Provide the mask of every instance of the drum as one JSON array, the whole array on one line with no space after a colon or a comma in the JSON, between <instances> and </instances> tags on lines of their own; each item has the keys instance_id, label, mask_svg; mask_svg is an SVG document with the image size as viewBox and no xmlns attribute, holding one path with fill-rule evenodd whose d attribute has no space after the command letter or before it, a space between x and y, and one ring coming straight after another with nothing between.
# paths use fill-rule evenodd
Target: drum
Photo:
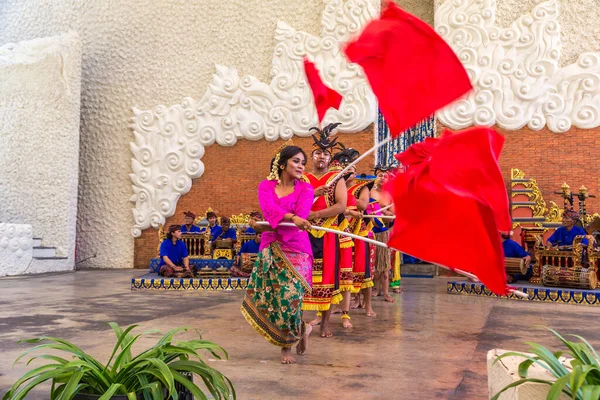
<instances>
[{"instance_id":1,"label":"drum","mask_svg":"<svg viewBox=\"0 0 600 400\"><path fill-rule=\"evenodd\" d=\"M512 275L519 275L517 274L526 275L528 267L526 264L525 259L521 258L510 258L506 257L505 260L505 269L507 274Z\"/></svg>"},{"instance_id":2,"label":"drum","mask_svg":"<svg viewBox=\"0 0 600 400\"><path fill-rule=\"evenodd\" d=\"M233 242L230 240L216 240L215 243L215 248L220 249L232 249L233 247Z\"/></svg>"},{"instance_id":3,"label":"drum","mask_svg":"<svg viewBox=\"0 0 600 400\"><path fill-rule=\"evenodd\" d=\"M243 253L241 256L241 269L243 272L250 273L252 272L257 256L257 253Z\"/></svg>"},{"instance_id":4,"label":"drum","mask_svg":"<svg viewBox=\"0 0 600 400\"><path fill-rule=\"evenodd\" d=\"M542 282L544 286L591 289L595 289L597 285L597 276L595 271L582 268L583 269L575 269L545 265L542 270Z\"/></svg>"}]
</instances>

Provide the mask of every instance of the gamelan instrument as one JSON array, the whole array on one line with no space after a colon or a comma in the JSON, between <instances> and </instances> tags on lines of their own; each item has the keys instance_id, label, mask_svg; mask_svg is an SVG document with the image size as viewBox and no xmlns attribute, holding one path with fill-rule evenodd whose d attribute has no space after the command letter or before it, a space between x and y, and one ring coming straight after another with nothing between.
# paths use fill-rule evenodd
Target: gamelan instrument
<instances>
[{"instance_id":1,"label":"gamelan instrument","mask_svg":"<svg viewBox=\"0 0 600 400\"><path fill-rule=\"evenodd\" d=\"M527 272L528 267L526 264L526 260L522 258L509 258L508 256L505 260L505 269L507 274L512 275L520 275L518 274L525 275Z\"/></svg>"},{"instance_id":2,"label":"gamelan instrument","mask_svg":"<svg viewBox=\"0 0 600 400\"><path fill-rule=\"evenodd\" d=\"M215 248L220 249L232 249L233 247L233 243L231 240L227 240L217 239L219 240L215 240Z\"/></svg>"},{"instance_id":3,"label":"gamelan instrument","mask_svg":"<svg viewBox=\"0 0 600 400\"><path fill-rule=\"evenodd\" d=\"M243 253L241 256L241 270L246 273L251 273L252 271L258 254L254 253Z\"/></svg>"},{"instance_id":4,"label":"gamelan instrument","mask_svg":"<svg viewBox=\"0 0 600 400\"><path fill-rule=\"evenodd\" d=\"M591 289L595 289L598 281L596 271L584 268L579 269L567 268L557 266L545 265L542 269L542 282L544 286Z\"/></svg>"}]
</instances>

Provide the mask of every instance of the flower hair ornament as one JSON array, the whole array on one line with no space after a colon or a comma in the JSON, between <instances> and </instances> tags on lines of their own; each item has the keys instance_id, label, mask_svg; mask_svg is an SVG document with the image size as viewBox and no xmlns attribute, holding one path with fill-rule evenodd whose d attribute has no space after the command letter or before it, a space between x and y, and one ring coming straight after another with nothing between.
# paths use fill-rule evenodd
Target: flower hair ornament
<instances>
[{"instance_id":1,"label":"flower hair ornament","mask_svg":"<svg viewBox=\"0 0 600 400\"><path fill-rule=\"evenodd\" d=\"M286 147L294 145L291 139L287 141L281 146L280 146L275 155L271 166L271 169L270 173L267 178L269 180L276 180L279 184L281 183L280 178L279 170L280 166L279 165L280 155L281 151ZM283 169L283 166L281 166L281 169Z\"/></svg>"}]
</instances>

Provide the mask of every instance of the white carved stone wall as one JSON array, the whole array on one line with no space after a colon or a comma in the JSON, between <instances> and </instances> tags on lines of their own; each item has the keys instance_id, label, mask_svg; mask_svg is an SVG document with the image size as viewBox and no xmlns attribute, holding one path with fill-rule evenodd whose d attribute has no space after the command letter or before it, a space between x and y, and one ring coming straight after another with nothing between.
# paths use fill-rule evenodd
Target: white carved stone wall
<instances>
[{"instance_id":1,"label":"white carved stone wall","mask_svg":"<svg viewBox=\"0 0 600 400\"><path fill-rule=\"evenodd\" d=\"M353 35L358 34L364 25L378 14L380 0L325 0L320 37L294 29L284 22L278 22L276 30L271 82L263 82L251 75L240 77L235 68L217 65L212 82L199 101L187 96L181 104L156 107L152 110L140 111L135 107L132 128L136 137L130 148L133 154L131 179L134 193L130 201L135 202L133 236L140 236L142 230L165 223L165 218L173 215L179 197L190 190L193 179L202 176L205 167L201 161L205 147L216 143L223 146L233 146L238 139L259 140L290 139L294 134L308 137L310 128L318 124L314 101L304 73L303 64L304 57L314 60L326 84L339 92L344 97L339 110L329 109L322 124L341 121L340 132L355 132L363 130L376 119L376 100L360 68L349 64L340 48Z\"/></svg>"},{"instance_id":2,"label":"white carved stone wall","mask_svg":"<svg viewBox=\"0 0 600 400\"><path fill-rule=\"evenodd\" d=\"M17 275L26 273L32 262L33 246L33 230L31 225L21 224L14 224L0 223L0 277L4 276Z\"/></svg>"},{"instance_id":3,"label":"white carved stone wall","mask_svg":"<svg viewBox=\"0 0 600 400\"><path fill-rule=\"evenodd\" d=\"M77 31L83 43L79 207L77 230L77 259L81 260L97 255L77 267L131 268L133 264L132 203L130 142L135 139L130 128L132 104L146 110L160 104L174 104L189 96L200 98L211 82L216 64L236 67L242 76L249 74L264 82L269 82L274 46L273 35L278 21L283 21L299 30L315 35L319 35L321 15L324 5L322 0L248 0L235 2L208 0L185 1L181 0L80 0L76 2L36 0L2 0L0 16L0 43L11 42L64 33L69 30Z\"/></svg>"},{"instance_id":4,"label":"white carved stone wall","mask_svg":"<svg viewBox=\"0 0 600 400\"><path fill-rule=\"evenodd\" d=\"M45 246L57 247L57 256L67 257L57 269L73 269L76 232L79 148L81 56L81 44L76 33L70 33L60 36L6 44L0 48L0 222L28 224L5 226L5 235L17 230L17 236L10 236L9 251L18 240L20 244L33 233L37 237L41 237ZM2 264L6 261L0 256Z\"/></svg>"},{"instance_id":5,"label":"white carved stone wall","mask_svg":"<svg viewBox=\"0 0 600 400\"><path fill-rule=\"evenodd\" d=\"M575 63L560 68L561 50L561 24L559 20L559 0L540 1L532 10L520 16L504 29L496 24L496 0L447 0L437 7L435 15L435 28L453 48L465 66L476 90L437 114L438 119L449 127L458 129L473 125L498 125L503 128L514 130L527 126L537 131L545 126L555 132L566 132L573 126L581 128L594 128L600 126L600 52L588 52L580 54ZM563 1L560 6L566 8L582 2ZM596 29L599 21L589 20L587 15L584 20ZM585 27L579 30L579 40L584 40ZM577 27L566 24L574 35Z\"/></svg>"}]
</instances>

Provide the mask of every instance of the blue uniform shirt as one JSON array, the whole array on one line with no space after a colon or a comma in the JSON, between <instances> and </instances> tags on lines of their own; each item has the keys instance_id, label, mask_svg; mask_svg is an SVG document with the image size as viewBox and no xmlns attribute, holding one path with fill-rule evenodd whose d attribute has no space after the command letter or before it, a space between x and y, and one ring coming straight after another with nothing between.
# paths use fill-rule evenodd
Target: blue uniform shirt
<instances>
[{"instance_id":1,"label":"blue uniform shirt","mask_svg":"<svg viewBox=\"0 0 600 400\"><path fill-rule=\"evenodd\" d=\"M201 233L201 228L195 225L192 225L191 229L188 232L187 228L187 224L186 226L185 224L181 226L181 232L184 233Z\"/></svg>"},{"instance_id":2,"label":"blue uniform shirt","mask_svg":"<svg viewBox=\"0 0 600 400\"><path fill-rule=\"evenodd\" d=\"M238 255L240 255L244 253L251 253L249 254L258 253L260 243L258 243L254 240L250 240L252 241L246 241L242 246Z\"/></svg>"},{"instance_id":3,"label":"blue uniform shirt","mask_svg":"<svg viewBox=\"0 0 600 400\"><path fill-rule=\"evenodd\" d=\"M222 230L222 227L218 225L217 225L210 227L211 237L211 241L215 241L215 237L217 237L221 234Z\"/></svg>"},{"instance_id":4,"label":"blue uniform shirt","mask_svg":"<svg viewBox=\"0 0 600 400\"><path fill-rule=\"evenodd\" d=\"M245 231L244 233L247 234L256 234L256 231L250 227L248 227Z\"/></svg>"},{"instance_id":5,"label":"blue uniform shirt","mask_svg":"<svg viewBox=\"0 0 600 400\"><path fill-rule=\"evenodd\" d=\"M502 245L505 257L514 258L523 258L529 255L518 243L510 239L507 239L503 241Z\"/></svg>"},{"instance_id":6,"label":"blue uniform shirt","mask_svg":"<svg viewBox=\"0 0 600 400\"><path fill-rule=\"evenodd\" d=\"M573 226L569 232L564 226L560 226L548 239L548 243L549 242L554 245L563 246L567 246L572 245L575 237L581 235L588 235L583 228L577 226ZM587 245L588 243L587 239L583 239L582 243Z\"/></svg>"},{"instance_id":7,"label":"blue uniform shirt","mask_svg":"<svg viewBox=\"0 0 600 400\"><path fill-rule=\"evenodd\" d=\"M236 230L230 227L227 231L228 232L224 232L222 228L221 229L219 234L215 236L214 240L221 239L228 239L237 240Z\"/></svg>"},{"instance_id":8,"label":"blue uniform shirt","mask_svg":"<svg viewBox=\"0 0 600 400\"><path fill-rule=\"evenodd\" d=\"M174 265L178 266L182 266L184 258L188 257L188 252L187 247L183 241L179 239L174 245L172 240L166 239L161 243L160 250L160 267L166 264L163 259L164 255L168 257Z\"/></svg>"}]
</instances>

